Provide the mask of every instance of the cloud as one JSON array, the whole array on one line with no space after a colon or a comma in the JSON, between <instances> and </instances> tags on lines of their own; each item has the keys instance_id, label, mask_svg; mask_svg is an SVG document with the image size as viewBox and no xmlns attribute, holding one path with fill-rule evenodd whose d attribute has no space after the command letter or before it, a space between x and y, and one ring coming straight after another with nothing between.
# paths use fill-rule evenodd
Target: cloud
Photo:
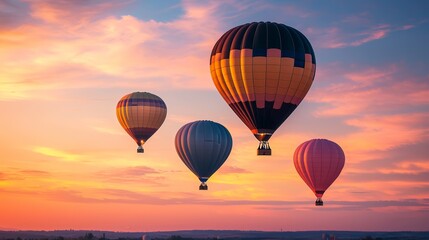
<instances>
[{"instance_id":1,"label":"cloud","mask_svg":"<svg viewBox=\"0 0 429 240\"><path fill-rule=\"evenodd\" d=\"M31 10L30 13L33 18L42 20L47 23L73 25L77 28L92 21L96 18L102 16L104 12L121 7L129 3L129 1L113 2L109 2L97 0L93 1L85 1L49 0L47 1L28 1Z\"/></svg>"},{"instance_id":2,"label":"cloud","mask_svg":"<svg viewBox=\"0 0 429 240\"><path fill-rule=\"evenodd\" d=\"M359 35L363 37L350 43L349 45L354 46L356 47L368 42L378 40L383 38L387 36L387 34L392 30L390 30L388 25L382 25L370 30L365 32L361 32Z\"/></svg>"},{"instance_id":3,"label":"cloud","mask_svg":"<svg viewBox=\"0 0 429 240\"><path fill-rule=\"evenodd\" d=\"M377 198L388 200L407 197L410 198L422 198L427 197L429 164L427 164L427 155L425 152L427 148L426 140L413 144L401 145L388 149L383 150L375 149L353 149L346 151L346 165L340 177L336 182L335 187L335 193L344 196L356 191L366 193L358 198L370 200ZM356 157L356 152L364 152L361 158Z\"/></svg>"},{"instance_id":4,"label":"cloud","mask_svg":"<svg viewBox=\"0 0 429 240\"><path fill-rule=\"evenodd\" d=\"M3 29L8 29L16 27L23 23L23 22L28 21L29 18L26 13L27 13L27 6L24 4L17 1L11 0L3 0L5 1L0 1L0 31Z\"/></svg>"},{"instance_id":5,"label":"cloud","mask_svg":"<svg viewBox=\"0 0 429 240\"><path fill-rule=\"evenodd\" d=\"M336 117L341 117L344 124L352 130L347 134L342 136L340 140L345 145L346 149L354 154L358 151L364 151L367 155L370 151L391 149L403 145L417 143L429 138L429 130L425 120L429 117L424 110L429 103L429 99L423 96L429 95L429 84L422 77L414 76L398 65L365 68L353 71L345 72L341 66L332 65L331 72L322 74L321 80L322 86L312 90L311 94L306 98L311 102L320 104L314 112L317 117L331 118ZM336 71L336 77L327 82L324 78Z\"/></svg>"},{"instance_id":6,"label":"cloud","mask_svg":"<svg viewBox=\"0 0 429 240\"><path fill-rule=\"evenodd\" d=\"M86 88L134 88L144 83L146 89L157 89L165 87L198 89L205 88L212 88L207 57L208 53L220 34L221 23L215 14L222 4L214 2L207 4L199 4L187 1L182 3L185 14L180 18L168 22L144 21L129 15L119 16L106 16L105 11L126 3L115 3L100 1L80 3L66 1L37 1L29 3L32 17L42 21L26 21L19 27L0 31L0 45L4 47L0 60L5 63L0 68L0 76L2 88L0 92L0 100L42 98L40 91ZM201 26L212 26L209 28L201 28Z\"/></svg>"},{"instance_id":7,"label":"cloud","mask_svg":"<svg viewBox=\"0 0 429 240\"><path fill-rule=\"evenodd\" d=\"M330 78L330 83L326 86L317 89L313 89L311 94L306 98L312 102L327 103L328 105L319 109L318 114L325 116L341 116L357 114L386 113L394 111L397 112L408 112L411 107L427 105L429 103L429 99L423 96L429 94L429 84L420 77L411 75L404 69L395 65L389 66L380 66L376 68L366 68L351 72L342 72L343 70L336 68L338 70L337 75L334 79Z\"/></svg>"},{"instance_id":8,"label":"cloud","mask_svg":"<svg viewBox=\"0 0 429 240\"><path fill-rule=\"evenodd\" d=\"M35 179L39 179L46 178L51 176L51 173L47 171L38 170L30 169L12 169L14 170L3 171L5 172L0 172L0 181L8 181L12 182L17 181L24 181L30 179L34 180ZM6 187L8 186L7 184Z\"/></svg>"},{"instance_id":9,"label":"cloud","mask_svg":"<svg viewBox=\"0 0 429 240\"><path fill-rule=\"evenodd\" d=\"M222 195L201 197L196 193L183 192L177 191L175 193L154 191L148 192L136 190L137 191L121 188L111 187L107 188L97 187L93 185L82 184L79 188L69 188L66 184L59 187L51 186L37 190L37 196L43 198L56 201L65 202L98 203L115 203L138 204L161 205L192 205L215 206L250 206L256 208L276 210L295 209L293 210L308 209L306 210L314 209L313 203L313 199L304 201L266 200L259 200L248 198L243 199L239 196L226 198ZM404 207L408 210L415 211L427 210L429 206L429 199L423 198L417 199L381 200L383 201L364 199L366 194L360 197L358 201L340 200L329 200L329 208L332 210L357 210L355 211L383 209L391 207ZM34 196L34 189L28 188L0 188L0 192L5 193ZM127 172L132 176L141 174L146 175L156 174L153 170L143 167L125 169L117 172ZM418 193L423 188L411 190ZM348 195L350 195L350 189L346 189ZM342 199L342 197L336 197L336 199ZM360 188L351 188L355 190ZM398 196L396 193L393 197ZM409 187L407 191L411 191Z\"/></svg>"},{"instance_id":10,"label":"cloud","mask_svg":"<svg viewBox=\"0 0 429 240\"><path fill-rule=\"evenodd\" d=\"M103 127L99 126L94 126L93 129L98 132L112 135L122 135L124 134L122 130L121 132L120 129L116 128Z\"/></svg>"},{"instance_id":11,"label":"cloud","mask_svg":"<svg viewBox=\"0 0 429 240\"><path fill-rule=\"evenodd\" d=\"M352 22L355 24L347 24L343 26L336 26L317 28L310 27L305 29L305 33L309 35L310 39L314 39L314 46L318 48L326 48L330 49L334 48L357 47L367 43L385 38L391 33L397 31L406 31L415 27L415 25L408 24L401 26L392 26L388 24L381 24L372 26L368 23L362 24L362 19L359 17L354 18L346 18L343 22L349 23ZM361 29L362 25L366 26L366 29Z\"/></svg>"},{"instance_id":12,"label":"cloud","mask_svg":"<svg viewBox=\"0 0 429 240\"><path fill-rule=\"evenodd\" d=\"M313 202L305 201L262 200L227 200L219 198L198 198L196 194L186 193L180 193L175 197L169 197L169 194L159 192L150 194L139 192L113 188L104 188L106 189L95 188L87 189L85 188L80 190L60 189L43 189L38 192L39 196L53 200L69 202L100 203L119 203L138 204L161 205L178 205L182 204L187 205L224 206L252 206L258 208L277 210L306 209L314 209ZM355 210L357 211L382 209L392 207L402 207L408 210L416 211L427 210L429 206L429 199L424 198L418 199L386 200L380 200L342 201L329 200L329 210ZM0 189L0 192L7 193L34 195L34 192L26 190L14 190Z\"/></svg>"},{"instance_id":13,"label":"cloud","mask_svg":"<svg viewBox=\"0 0 429 240\"><path fill-rule=\"evenodd\" d=\"M49 176L50 174L50 173L46 171L34 170L21 170L20 173L26 176L33 176L40 177Z\"/></svg>"},{"instance_id":14,"label":"cloud","mask_svg":"<svg viewBox=\"0 0 429 240\"><path fill-rule=\"evenodd\" d=\"M401 145L383 150L373 150L368 153L367 156L376 156L370 159L366 159L348 164L348 171L344 173L343 178L344 181L355 181L360 176L364 179L361 181L368 181L395 182L395 176L401 182L405 184L409 183L414 185L416 181L420 181L425 178L424 174L426 174L429 169L429 163L427 163L427 150L428 145L426 141L416 143ZM393 188L398 188L398 184L394 184ZM411 186L406 185L407 189ZM426 176L426 182L429 180ZM406 190L404 187L401 191ZM388 186L384 184L386 188ZM422 194L425 191L421 191Z\"/></svg>"},{"instance_id":15,"label":"cloud","mask_svg":"<svg viewBox=\"0 0 429 240\"><path fill-rule=\"evenodd\" d=\"M218 172L221 174L235 174L250 173L250 171L246 170L246 169L234 166L225 165L220 168Z\"/></svg>"},{"instance_id":16,"label":"cloud","mask_svg":"<svg viewBox=\"0 0 429 240\"><path fill-rule=\"evenodd\" d=\"M415 186L424 184L429 180L427 176L429 167L427 154L429 131L427 107L429 103L428 97L422 97L429 95L429 85L423 76L418 76L406 69L400 65L362 67L352 66L346 67L339 63L333 63L325 67L311 92L306 99L316 105L312 111L316 119L330 119L339 121L347 131L342 130L340 134L336 136L336 140L342 147L346 155L346 165L335 186L337 195L352 191L370 192L366 196L378 196L385 199L403 196L423 197L427 195L426 191L422 188L414 189ZM334 132L337 126L331 126Z\"/></svg>"},{"instance_id":17,"label":"cloud","mask_svg":"<svg viewBox=\"0 0 429 240\"><path fill-rule=\"evenodd\" d=\"M128 182L143 183L146 185L163 185L164 176L162 176L160 171L146 166L135 166L133 167L119 168L109 169L97 172L95 175L104 180L111 182Z\"/></svg>"},{"instance_id":18,"label":"cloud","mask_svg":"<svg viewBox=\"0 0 429 240\"><path fill-rule=\"evenodd\" d=\"M0 181L15 181L24 180L25 178L14 172L0 172Z\"/></svg>"},{"instance_id":19,"label":"cloud","mask_svg":"<svg viewBox=\"0 0 429 240\"><path fill-rule=\"evenodd\" d=\"M138 166L134 167L130 167L122 170L121 173L127 175L131 176L142 175L157 173L161 173L160 172L152 168L144 166Z\"/></svg>"},{"instance_id":20,"label":"cloud","mask_svg":"<svg viewBox=\"0 0 429 240\"><path fill-rule=\"evenodd\" d=\"M196 120L191 116L187 115L185 115L169 114L167 121L171 121L177 123L184 124L182 125L192 122Z\"/></svg>"},{"instance_id":21,"label":"cloud","mask_svg":"<svg viewBox=\"0 0 429 240\"><path fill-rule=\"evenodd\" d=\"M416 27L415 25L410 24L408 25L401 26L397 29L400 30L407 30L412 29Z\"/></svg>"},{"instance_id":22,"label":"cloud","mask_svg":"<svg viewBox=\"0 0 429 240\"><path fill-rule=\"evenodd\" d=\"M70 202L97 203L116 203L139 204L164 205L169 204L175 205L176 204L187 204L193 202L192 197L196 197L189 194L184 193L182 198L172 198L166 197L164 198L158 197L163 195L170 196L166 193L145 193L121 189L109 188L102 189L94 188L89 189L76 190L66 189L62 189L42 191L40 193L41 196L52 200ZM25 194L31 194L30 192Z\"/></svg>"},{"instance_id":23,"label":"cloud","mask_svg":"<svg viewBox=\"0 0 429 240\"><path fill-rule=\"evenodd\" d=\"M181 2L184 14L178 18L165 22L158 22L153 20L145 21L130 15L115 16L115 11L119 8L129 7L131 2L79 1L30 1L20 4L7 1L5 9L27 8L27 16L19 26L0 30L0 45L5 47L0 60L4 63L0 68L0 100L37 99L49 98L48 92L58 92L64 89L95 88L136 88L144 84L146 89L174 88L199 89L212 89L207 55L221 34L226 31L225 26L234 19L250 13L255 14L265 9L281 9L289 15L305 18L313 14L290 4L284 5L264 4L251 2L239 3L232 1L217 1L204 4L192 1ZM403 31L411 29L414 25L394 26L381 24L355 33L350 36L337 26L325 29L317 28L309 28L305 31L324 47L337 47L356 46L385 37L392 31Z\"/></svg>"},{"instance_id":24,"label":"cloud","mask_svg":"<svg viewBox=\"0 0 429 240\"><path fill-rule=\"evenodd\" d=\"M381 152L381 156L378 160L380 164L385 165L402 163L412 161L415 163L426 163L428 155L427 154L428 145L429 143L425 141L417 143L402 145L395 148L391 148Z\"/></svg>"},{"instance_id":25,"label":"cloud","mask_svg":"<svg viewBox=\"0 0 429 240\"><path fill-rule=\"evenodd\" d=\"M289 207L281 207L277 206L265 207L261 207L260 209L280 211L289 211L294 209L294 205L299 207L300 210L327 211L372 211L380 209L390 208L394 207L397 211L398 207L405 208L409 211L413 211L417 212L429 210L429 199L404 199L406 200L384 201L329 201L329 207L325 206L326 207L314 209L313 205L310 206L309 203L304 201L300 202L286 202L278 205L292 205Z\"/></svg>"},{"instance_id":26,"label":"cloud","mask_svg":"<svg viewBox=\"0 0 429 240\"><path fill-rule=\"evenodd\" d=\"M425 140L429 138L429 128L426 124L429 114L427 113L415 113L413 114L393 114L382 116L384 115L366 115L362 117L356 117L346 121L347 124L359 128L356 132L350 134L342 140L351 148L363 150L385 150L402 145L417 143Z\"/></svg>"},{"instance_id":27,"label":"cloud","mask_svg":"<svg viewBox=\"0 0 429 240\"><path fill-rule=\"evenodd\" d=\"M429 180L429 171L419 172L412 171L408 173L398 173L394 172L390 173L384 173L379 170L374 170L376 171L372 173L362 172L352 173L350 172L342 178L346 181L372 182L409 182L415 184L427 183Z\"/></svg>"},{"instance_id":28,"label":"cloud","mask_svg":"<svg viewBox=\"0 0 429 240\"><path fill-rule=\"evenodd\" d=\"M77 161L81 159L82 157L82 155L69 152L53 148L40 146L37 146L32 148L32 151L43 155L55 158L60 160L69 161Z\"/></svg>"}]
</instances>

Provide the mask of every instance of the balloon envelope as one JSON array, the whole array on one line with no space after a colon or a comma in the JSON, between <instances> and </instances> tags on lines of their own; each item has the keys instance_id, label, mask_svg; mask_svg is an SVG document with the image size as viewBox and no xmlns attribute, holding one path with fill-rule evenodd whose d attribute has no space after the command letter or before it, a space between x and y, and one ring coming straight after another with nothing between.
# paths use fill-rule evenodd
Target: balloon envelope
<instances>
[{"instance_id":1,"label":"balloon envelope","mask_svg":"<svg viewBox=\"0 0 429 240\"><path fill-rule=\"evenodd\" d=\"M292 27L272 22L254 22L232 28L221 37L214 46L211 54L210 65L211 76L217 89L226 102L260 142L258 155L271 155L268 140L277 129L289 116L304 98L313 82L316 68L316 62L314 52L310 43L302 33Z\"/></svg>"},{"instance_id":2,"label":"balloon envelope","mask_svg":"<svg viewBox=\"0 0 429 240\"><path fill-rule=\"evenodd\" d=\"M128 94L122 97L117 104L116 111L118 121L125 130L134 140L138 146L137 152L143 153L142 145L160 128L166 118L167 110L165 103L161 98L153 94L146 92L133 92L135 93Z\"/></svg>"},{"instance_id":3,"label":"balloon envelope","mask_svg":"<svg viewBox=\"0 0 429 240\"><path fill-rule=\"evenodd\" d=\"M345 160L345 156L343 151L339 145L329 140L323 139L312 139L299 145L294 154L294 164L297 171L306 184L307 184L317 197L316 205L324 205L321 199L324 193L335 180L338 177L344 166Z\"/></svg>"},{"instance_id":4,"label":"balloon envelope","mask_svg":"<svg viewBox=\"0 0 429 240\"><path fill-rule=\"evenodd\" d=\"M232 138L228 130L220 124L212 121L196 121L187 124L180 128L177 133L175 139L175 147L179 156L184 163L199 179L202 183L199 190L207 190L206 181L218 170L228 157L232 148Z\"/></svg>"}]
</instances>

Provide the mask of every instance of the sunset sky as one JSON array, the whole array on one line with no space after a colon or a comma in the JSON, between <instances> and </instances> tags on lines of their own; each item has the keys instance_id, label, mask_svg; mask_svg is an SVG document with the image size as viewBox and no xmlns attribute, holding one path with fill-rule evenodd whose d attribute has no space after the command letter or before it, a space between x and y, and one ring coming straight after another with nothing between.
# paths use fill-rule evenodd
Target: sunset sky
<instances>
[{"instance_id":1,"label":"sunset sky","mask_svg":"<svg viewBox=\"0 0 429 240\"><path fill-rule=\"evenodd\" d=\"M429 15L429 1L207 1L132 1L70 1L66 0L38 1L0 0L0 229L42 230L65 229L92 229L126 231L147 231L193 229L222 229L292 231L329 229L342 230L429 230ZM317 69L313 85L303 102L270 139L273 156L256 156L258 141L227 105L216 90L210 75L209 60L212 47L222 34L234 26L254 21L272 21L292 26L305 34L313 46L317 61ZM229 129L233 138L233 149L227 161L208 182L209 191L198 191L199 181L180 160L174 147L174 137L179 128L188 122L205 119L215 121ZM346 162L342 174L323 196L325 207L314 207L315 196L299 176L293 165L293 153L298 145L311 138L326 138L338 143L345 150ZM166 121L156 134L144 145L145 154L136 154L136 145L116 120L115 105L122 96L135 91L152 92L164 99L168 109Z\"/></svg>"}]
</instances>

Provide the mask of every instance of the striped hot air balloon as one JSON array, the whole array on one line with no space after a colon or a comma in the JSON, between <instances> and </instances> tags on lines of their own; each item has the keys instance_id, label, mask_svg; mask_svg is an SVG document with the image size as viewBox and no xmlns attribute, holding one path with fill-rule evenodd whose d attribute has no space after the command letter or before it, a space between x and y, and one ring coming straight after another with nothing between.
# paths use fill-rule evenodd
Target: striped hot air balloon
<instances>
[{"instance_id":1,"label":"striped hot air balloon","mask_svg":"<svg viewBox=\"0 0 429 240\"><path fill-rule=\"evenodd\" d=\"M220 124L212 121L196 121L187 124L180 128L177 133L175 139L175 144L176 150L179 156L184 163L199 179L201 181L200 190L207 190L208 188L206 182L222 165L228 157L232 148L232 138L228 130Z\"/></svg>"},{"instance_id":2,"label":"striped hot air balloon","mask_svg":"<svg viewBox=\"0 0 429 240\"><path fill-rule=\"evenodd\" d=\"M257 155L271 155L271 150L268 141L272 135L302 101L311 86L315 75L316 63L314 52L310 43L302 33L291 27L281 24L270 22L254 22L232 28L221 37L214 46L211 54L210 65L211 75L217 89L226 102L260 142Z\"/></svg>"},{"instance_id":3,"label":"striped hot air balloon","mask_svg":"<svg viewBox=\"0 0 429 240\"><path fill-rule=\"evenodd\" d=\"M116 112L118 120L121 125L125 130L134 140L138 144L137 153L143 153L144 151L142 145L158 130L163 123L166 117L167 111L166 105L161 98L153 94L146 92L133 92L135 93L128 94L121 98L118 103L116 108Z\"/></svg>"},{"instance_id":4,"label":"striped hot air balloon","mask_svg":"<svg viewBox=\"0 0 429 240\"><path fill-rule=\"evenodd\" d=\"M323 139L312 139L299 145L294 154L294 164L298 173L304 181L310 188L313 191L317 198L316 203L315 201L316 206L323 206L322 196L329 187L337 178L343 169L345 162L345 156L343 151L339 145L329 140Z\"/></svg>"}]
</instances>

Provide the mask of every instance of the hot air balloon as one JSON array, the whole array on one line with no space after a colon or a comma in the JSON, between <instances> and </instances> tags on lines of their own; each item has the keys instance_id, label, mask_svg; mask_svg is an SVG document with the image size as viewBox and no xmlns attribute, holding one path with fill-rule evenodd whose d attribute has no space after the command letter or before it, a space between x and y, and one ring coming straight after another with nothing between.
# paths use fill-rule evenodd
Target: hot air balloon
<instances>
[{"instance_id":1,"label":"hot air balloon","mask_svg":"<svg viewBox=\"0 0 429 240\"><path fill-rule=\"evenodd\" d=\"M177 153L186 166L198 177L201 182L199 189L204 190L208 189L206 182L222 165L228 157L232 148L232 138L228 130L221 124L211 121L203 120L205 121L197 121L189 123L180 128L177 133L175 139L175 145Z\"/></svg>"},{"instance_id":2,"label":"hot air balloon","mask_svg":"<svg viewBox=\"0 0 429 240\"><path fill-rule=\"evenodd\" d=\"M294 164L298 173L304 181L316 195L317 199L315 203L316 206L323 206L322 197L324 193L335 180L338 177L344 166L345 160L345 156L343 151L339 145L329 140L323 139L312 139L299 145L294 154Z\"/></svg>"},{"instance_id":3,"label":"hot air balloon","mask_svg":"<svg viewBox=\"0 0 429 240\"><path fill-rule=\"evenodd\" d=\"M166 117L167 111L166 105L161 98L153 94L146 92L133 92L135 93L128 94L122 97L117 104L116 111L117 117L119 122L125 130L134 140L138 144L137 153L143 153L144 151L142 145L158 130L163 123Z\"/></svg>"},{"instance_id":4,"label":"hot air balloon","mask_svg":"<svg viewBox=\"0 0 429 240\"><path fill-rule=\"evenodd\" d=\"M316 65L315 56L311 44L303 34L294 28L285 25L272 22L254 22L235 27L225 33L214 46L211 54L210 65L211 76L217 89L226 102L260 142L257 153L259 155L271 155L271 150L268 141L273 134L295 109L303 99L311 86L315 75Z\"/></svg>"}]
</instances>

